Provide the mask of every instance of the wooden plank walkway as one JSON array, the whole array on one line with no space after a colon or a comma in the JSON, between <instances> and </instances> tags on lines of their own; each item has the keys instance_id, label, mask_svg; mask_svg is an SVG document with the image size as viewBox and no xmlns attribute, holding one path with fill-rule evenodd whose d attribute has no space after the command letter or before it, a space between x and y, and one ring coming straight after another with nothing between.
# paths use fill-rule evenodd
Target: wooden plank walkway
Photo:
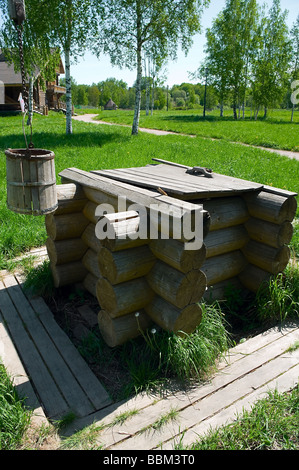
<instances>
[{"instance_id":1,"label":"wooden plank walkway","mask_svg":"<svg viewBox=\"0 0 299 470\"><path fill-rule=\"evenodd\" d=\"M0 356L9 373L16 377L15 383L22 396L28 396L28 405L34 409L42 407L45 417L53 419L60 419L70 412L79 417L86 416L108 405L112 402L105 389L90 369L68 337L57 324L51 312L41 297L26 298L17 277L9 273L2 273L0 280ZM30 388L30 395L26 394Z\"/></svg>"},{"instance_id":2,"label":"wooden plank walkway","mask_svg":"<svg viewBox=\"0 0 299 470\"><path fill-rule=\"evenodd\" d=\"M18 277L6 272L0 272L0 359L14 379L14 383L21 396L27 396L27 405L35 410L34 414L43 422L53 418L59 419L72 410L78 417L63 433L66 437L91 424L106 426L99 432L97 442L103 449L116 450L173 450L178 442L189 445L210 428L232 422L243 409L249 409L256 400L266 396L268 390L276 388L279 392L287 391L297 386L299 374L299 349L290 350L299 340L299 323L286 326L282 329L274 328L248 340L231 349L224 360L219 364L217 372L210 381L186 391L170 392L163 396L141 394L129 400L113 403L99 381L91 371L67 336L57 324L54 317L43 300L38 297L28 299L24 294ZM122 424L114 424L119 416L123 416L128 413L128 419ZM162 417L165 425L158 426ZM171 411L173 416L167 421ZM41 259L46 253L41 252Z\"/></svg>"},{"instance_id":3,"label":"wooden plank walkway","mask_svg":"<svg viewBox=\"0 0 299 470\"><path fill-rule=\"evenodd\" d=\"M88 417L78 421L68 429L68 435L92 423L98 426L105 425L104 429L99 432L98 443L103 449L112 450L173 450L179 441L188 446L195 441L198 435L204 434L209 428L226 424L235 420L236 414L251 407L256 400L266 396L268 391L276 389L280 392L288 391L295 387L298 382L299 372L299 350L289 351L287 350L299 340L299 324L281 329L272 329L233 348L219 366L218 371L211 381L185 392L174 393L162 398L156 396L140 395L130 400L115 404ZM118 417L123 416L126 412L130 417L122 424L113 424ZM168 422L166 418L175 409L175 417ZM164 417L166 424L159 426L159 420Z\"/></svg>"}]
</instances>

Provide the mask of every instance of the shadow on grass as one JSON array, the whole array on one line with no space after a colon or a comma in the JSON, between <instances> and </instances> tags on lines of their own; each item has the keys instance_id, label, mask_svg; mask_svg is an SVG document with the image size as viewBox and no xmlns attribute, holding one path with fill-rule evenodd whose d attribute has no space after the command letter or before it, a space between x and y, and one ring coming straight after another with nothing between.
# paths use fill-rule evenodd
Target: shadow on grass
<instances>
[{"instance_id":1,"label":"shadow on grass","mask_svg":"<svg viewBox=\"0 0 299 470\"><path fill-rule=\"evenodd\" d=\"M224 117L207 115L205 118L201 115L195 113L191 115L175 115L175 114L167 116L161 117L161 120L168 121L173 121L189 123L204 122L235 122L233 123L242 122L250 122L252 123L257 122L261 122L267 124L299 124L299 122L293 122L285 120L270 117L266 118L260 117L256 120L247 116L244 119L242 118L236 120L233 116L222 116Z\"/></svg>"},{"instance_id":2,"label":"shadow on grass","mask_svg":"<svg viewBox=\"0 0 299 470\"><path fill-rule=\"evenodd\" d=\"M77 131L72 134L65 134L57 132L33 132L32 141L35 148L41 148L55 151L56 148L63 149L63 148L98 147L100 148L108 144L115 143L121 144L130 141L130 135L118 132L101 133L97 132L79 132ZM22 132L20 129L20 134L12 134L5 136L0 136L0 148L4 150L8 148L22 148L26 147L25 140ZM27 142L30 143L30 136L26 129Z\"/></svg>"}]
</instances>

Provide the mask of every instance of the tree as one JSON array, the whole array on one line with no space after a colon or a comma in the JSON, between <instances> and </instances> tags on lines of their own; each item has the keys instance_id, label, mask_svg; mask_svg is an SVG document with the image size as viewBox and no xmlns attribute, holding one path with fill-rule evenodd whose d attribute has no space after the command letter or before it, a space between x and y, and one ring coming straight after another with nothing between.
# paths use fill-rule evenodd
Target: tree
<instances>
[{"instance_id":1,"label":"tree","mask_svg":"<svg viewBox=\"0 0 299 470\"><path fill-rule=\"evenodd\" d=\"M91 0L49 0L41 2L40 0L27 0L28 3L36 2L36 9L32 20L34 29L42 27L45 34L49 35L52 45L58 47L64 53L65 67L66 105L66 134L72 134L72 104L71 81L71 57L75 60L79 56L83 55L85 49L92 34L93 28L92 29L93 21L91 6Z\"/></svg>"},{"instance_id":2,"label":"tree","mask_svg":"<svg viewBox=\"0 0 299 470\"><path fill-rule=\"evenodd\" d=\"M93 107L97 107L99 106L99 102L100 94L98 87L96 85L92 85L92 86L88 88L88 104Z\"/></svg>"},{"instance_id":3,"label":"tree","mask_svg":"<svg viewBox=\"0 0 299 470\"><path fill-rule=\"evenodd\" d=\"M59 62L59 50L52 48L50 38L46 31L44 31L42 24L36 22L31 19L35 16L38 2L35 0L26 0L26 18L22 25L16 26L12 20L8 17L7 0L0 0L0 10L2 22L2 26L0 32L0 47L5 56L7 62L11 65L13 64L16 72L21 71L20 54L20 33L21 35L24 65L25 81L29 81L29 90L26 89L24 98L29 117L27 123L32 124L33 105L33 78L37 68L40 71L39 78L40 85L43 86L45 80L53 81L56 77L55 70Z\"/></svg>"},{"instance_id":4,"label":"tree","mask_svg":"<svg viewBox=\"0 0 299 470\"><path fill-rule=\"evenodd\" d=\"M223 115L223 102L230 94L232 99L234 118L237 119L237 109L242 103L244 108L245 96L247 84L250 62L253 52L253 39L258 16L258 12L256 0L227 0L224 8L213 22L212 27L207 29L206 36L207 40L205 52L206 52L206 58L198 70L197 74L200 78L205 80L217 90L221 107L220 115Z\"/></svg>"},{"instance_id":5,"label":"tree","mask_svg":"<svg viewBox=\"0 0 299 470\"><path fill-rule=\"evenodd\" d=\"M290 33L292 51L291 58L291 82L294 82L295 80L299 80L299 16L298 14L296 21L293 26ZM291 122L293 122L294 111L295 107L295 102L293 102L292 107Z\"/></svg>"},{"instance_id":6,"label":"tree","mask_svg":"<svg viewBox=\"0 0 299 470\"><path fill-rule=\"evenodd\" d=\"M175 59L179 43L186 54L192 42L192 36L200 30L200 18L203 7L208 4L210 0L105 0L100 5L96 5L99 25L98 36L94 50L95 54L99 56L99 49L109 54L112 64L137 70L136 87L136 98L132 134L138 134L141 96L142 61L143 51L156 62L163 62L168 57Z\"/></svg>"},{"instance_id":7,"label":"tree","mask_svg":"<svg viewBox=\"0 0 299 470\"><path fill-rule=\"evenodd\" d=\"M264 118L267 117L268 108L277 104L282 98L288 82L288 72L291 54L291 50L288 32L288 28L286 24L287 11L282 12L280 6L280 0L273 0L273 4L269 11L268 16L262 15L255 39L257 46L252 68L252 83L253 99L257 109L255 117L256 119L260 107L264 106Z\"/></svg>"}]
</instances>

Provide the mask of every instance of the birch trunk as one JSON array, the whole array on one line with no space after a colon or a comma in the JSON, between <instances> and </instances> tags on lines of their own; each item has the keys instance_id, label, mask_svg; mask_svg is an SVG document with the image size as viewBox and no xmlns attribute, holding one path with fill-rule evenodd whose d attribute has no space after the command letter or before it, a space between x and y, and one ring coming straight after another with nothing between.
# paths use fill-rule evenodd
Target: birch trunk
<instances>
[{"instance_id":1,"label":"birch trunk","mask_svg":"<svg viewBox=\"0 0 299 470\"><path fill-rule=\"evenodd\" d=\"M149 74L150 67L149 62L149 58L148 60L148 69L146 74L146 116L150 115L149 114L149 110L150 96L150 86L148 74Z\"/></svg>"},{"instance_id":2,"label":"birch trunk","mask_svg":"<svg viewBox=\"0 0 299 470\"><path fill-rule=\"evenodd\" d=\"M72 103L71 86L70 65L70 50L66 47L65 54L65 69L66 91L66 134L72 134Z\"/></svg>"},{"instance_id":3,"label":"birch trunk","mask_svg":"<svg viewBox=\"0 0 299 470\"><path fill-rule=\"evenodd\" d=\"M295 105L296 104L293 104L292 109L291 118L291 122L293 122L294 113Z\"/></svg>"},{"instance_id":4,"label":"birch trunk","mask_svg":"<svg viewBox=\"0 0 299 470\"><path fill-rule=\"evenodd\" d=\"M135 107L133 123L132 130L132 135L137 135L138 133L140 115L141 95L141 91L142 69L142 52L141 29L141 14L139 2L137 2L137 71L136 90Z\"/></svg>"},{"instance_id":5,"label":"birch trunk","mask_svg":"<svg viewBox=\"0 0 299 470\"><path fill-rule=\"evenodd\" d=\"M27 125L30 126L32 125L33 113L33 79L32 75L29 79L29 84L28 103L28 116Z\"/></svg>"}]
</instances>

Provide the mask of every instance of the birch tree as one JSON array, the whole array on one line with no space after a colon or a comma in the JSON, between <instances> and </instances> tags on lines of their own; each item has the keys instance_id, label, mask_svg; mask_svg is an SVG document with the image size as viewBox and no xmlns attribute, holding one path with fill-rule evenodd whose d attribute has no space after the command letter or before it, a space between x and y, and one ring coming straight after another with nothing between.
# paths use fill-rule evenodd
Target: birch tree
<instances>
[{"instance_id":1,"label":"birch tree","mask_svg":"<svg viewBox=\"0 0 299 470\"><path fill-rule=\"evenodd\" d=\"M136 95L132 133L134 135L138 134L140 111L142 67L142 57L143 51L154 60L164 61L168 58L175 59L177 55L177 51L179 44L186 55L192 43L192 38L195 33L200 31L200 19L204 6L208 5L209 0L107 0L96 6L99 24L98 35L94 51L97 56L103 47L105 53L109 54L112 64L137 70L136 87Z\"/></svg>"},{"instance_id":2,"label":"birch tree","mask_svg":"<svg viewBox=\"0 0 299 470\"><path fill-rule=\"evenodd\" d=\"M232 101L233 107L234 118L237 119L237 108L243 105L243 117L244 115L244 105L250 65L250 60L253 54L253 39L258 17L258 10L256 0L227 0L224 8L214 20L211 28L207 29L206 35L207 41L205 50L206 54L205 60L198 71L200 77L204 79L207 75L209 82L217 89L220 103L221 117L223 112L223 103L226 98L230 97Z\"/></svg>"},{"instance_id":3,"label":"birch tree","mask_svg":"<svg viewBox=\"0 0 299 470\"><path fill-rule=\"evenodd\" d=\"M288 74L291 55L291 46L289 36L288 28L286 23L287 11L282 11L280 5L280 0L273 0L273 3L266 17L265 13L261 18L255 41L257 45L252 68L252 82L253 98L257 108L256 115L256 119L260 107L264 106L264 118L267 117L268 108L277 104L284 94L288 81Z\"/></svg>"},{"instance_id":4,"label":"birch tree","mask_svg":"<svg viewBox=\"0 0 299 470\"><path fill-rule=\"evenodd\" d=\"M290 33L291 45L292 50L291 57L291 80L292 84L295 80L299 80L299 16L298 14L296 21L293 26ZM294 111L296 105L293 101L292 106L291 122L293 122Z\"/></svg>"},{"instance_id":5,"label":"birch tree","mask_svg":"<svg viewBox=\"0 0 299 470\"><path fill-rule=\"evenodd\" d=\"M29 83L29 86L25 97L24 97L28 111L28 119L27 124L31 126L33 113L33 88L36 72L39 71L39 82L42 87L45 80L53 80L56 76L55 70L59 62L59 51L51 47L51 43L49 35L43 26L42 21L38 22L34 21L38 4L37 0L26 0L26 19L21 26L18 26L22 34L22 43L25 77L25 81ZM21 69L18 31L13 21L8 17L7 0L0 0L0 15L2 22L0 33L0 48L4 54L8 64L14 67L15 72L19 72Z\"/></svg>"},{"instance_id":6,"label":"birch tree","mask_svg":"<svg viewBox=\"0 0 299 470\"><path fill-rule=\"evenodd\" d=\"M66 134L72 134L72 105L71 82L71 60L76 61L78 57L83 55L89 40L92 34L92 23L91 0L49 0L46 2L39 2L39 11L38 20L41 16L48 22L46 27L51 37L52 44L60 48L64 56L65 64L66 107Z\"/></svg>"}]
</instances>

